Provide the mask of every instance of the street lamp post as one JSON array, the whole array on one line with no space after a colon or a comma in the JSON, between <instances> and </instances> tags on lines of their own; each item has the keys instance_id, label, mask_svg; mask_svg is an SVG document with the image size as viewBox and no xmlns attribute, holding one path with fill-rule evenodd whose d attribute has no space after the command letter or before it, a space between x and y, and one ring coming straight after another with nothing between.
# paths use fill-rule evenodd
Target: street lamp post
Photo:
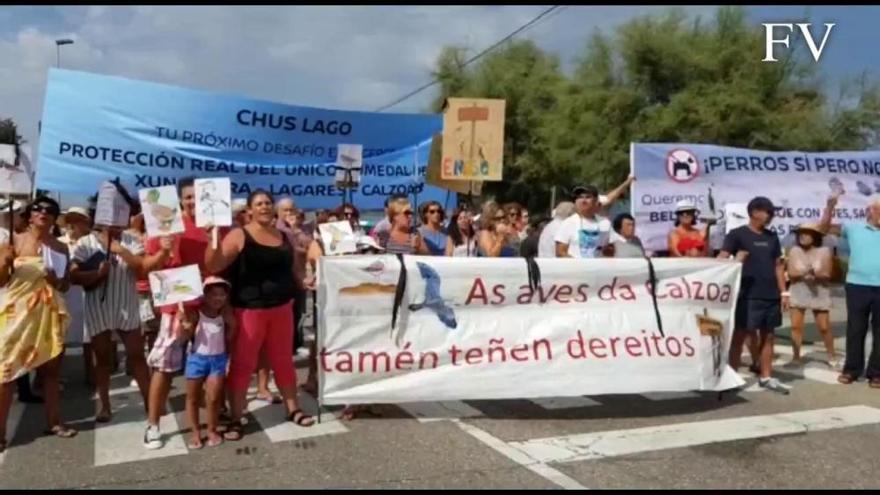
<instances>
[{"instance_id":1,"label":"street lamp post","mask_svg":"<svg viewBox=\"0 0 880 495\"><path fill-rule=\"evenodd\" d=\"M57 67L60 68L60 47L63 45L67 45L72 44L75 42L71 39L58 39L56 40L55 40L57 52Z\"/></svg>"}]
</instances>

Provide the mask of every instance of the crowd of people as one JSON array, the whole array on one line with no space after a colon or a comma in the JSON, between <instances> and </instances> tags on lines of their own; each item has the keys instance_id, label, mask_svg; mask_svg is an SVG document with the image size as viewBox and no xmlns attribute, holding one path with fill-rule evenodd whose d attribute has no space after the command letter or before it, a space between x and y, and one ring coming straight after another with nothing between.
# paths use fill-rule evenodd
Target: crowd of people
<instances>
[{"instance_id":1,"label":"crowd of people","mask_svg":"<svg viewBox=\"0 0 880 495\"><path fill-rule=\"evenodd\" d=\"M573 187L570 200L557 204L550 218L532 217L521 204L486 201L479 209L464 203L448 215L441 204L431 200L415 207L404 194L387 198L384 218L365 233L358 208L350 204L317 212L310 223L291 198L276 199L260 189L233 203L234 227L196 228L193 179L178 180L184 233L148 239L139 205L133 202L129 229L93 224L93 211L75 206L62 213L57 201L40 196L27 205L12 205L14 218L0 217L0 225L12 225L12 232L0 228L0 405L0 452L6 445L6 420L16 386L19 401L44 401L48 434L68 439L77 432L60 420L59 373L65 344L83 343L85 364L97 392L96 422L112 419L109 386L119 341L124 345L127 372L142 395L148 419L143 440L146 448L161 448L165 440L159 428L173 378L182 373L187 380L187 413L191 428L190 448L242 439L247 390L255 373L259 399L283 405L289 421L306 428L315 421L298 406L295 355L308 359L308 376L300 388L311 395L318 393L316 342L307 343L303 328L309 294L316 290L317 262L326 251L318 226L348 220L356 237L370 237L374 242L358 244L360 251L458 257L621 258L662 256L723 258L744 264L728 363L737 370L745 346L761 386L787 395L789 388L772 377L774 332L782 323L783 311L791 311L794 365L802 364L803 329L807 311L811 311L824 340L830 368L841 369L839 381L848 385L866 374L871 388L880 388L880 257L873 254L880 245L880 201L872 201L865 221L832 227L831 214L839 198L831 197L820 222L798 227L796 243L785 256L778 236L768 229L776 210L769 198L757 197L748 204L749 224L730 231L717 254L709 244L712 219L701 223L696 205L687 201L678 202L666 252L646 252L637 234L636 220L625 212L609 220L607 210L630 188L633 177L605 195L592 185ZM851 252L846 287L848 325L845 363L841 368L830 329L832 252L822 244L825 236L837 231L848 240ZM152 271L197 264L202 274L204 294L197 302L153 308L147 276ZM874 336L872 351L865 370L865 340L870 320ZM43 396L30 390L29 374L36 370ZM370 408L347 406L342 415L349 420ZM202 437L199 412L203 403L207 413L206 438ZM268 390L270 371L281 397Z\"/></svg>"}]
</instances>

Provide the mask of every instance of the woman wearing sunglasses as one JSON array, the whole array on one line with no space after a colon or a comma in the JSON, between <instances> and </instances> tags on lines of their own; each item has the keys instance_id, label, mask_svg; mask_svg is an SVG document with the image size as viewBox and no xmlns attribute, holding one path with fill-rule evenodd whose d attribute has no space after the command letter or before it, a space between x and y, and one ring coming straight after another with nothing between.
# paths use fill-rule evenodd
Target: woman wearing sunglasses
<instances>
[{"instance_id":1,"label":"woman wearing sunglasses","mask_svg":"<svg viewBox=\"0 0 880 495\"><path fill-rule=\"evenodd\" d=\"M42 379L47 427L45 434L65 438L72 438L78 432L60 422L59 389L60 361L69 320L63 294L69 289L68 247L53 236L53 228L61 210L56 201L46 197L39 197L23 213L29 228L22 233L14 236L11 243L0 246L0 287L6 288L6 297L0 309L0 370L0 453L6 449L6 426L12 398L14 382L20 377L35 369Z\"/></svg>"},{"instance_id":2,"label":"woman wearing sunglasses","mask_svg":"<svg viewBox=\"0 0 880 495\"><path fill-rule=\"evenodd\" d=\"M443 225L445 218L445 213L439 202L435 201L430 201L423 204L420 209L422 225L418 230L419 233L424 240L432 256L444 256L446 251L447 243L447 232Z\"/></svg>"},{"instance_id":3,"label":"woman wearing sunglasses","mask_svg":"<svg viewBox=\"0 0 880 495\"><path fill-rule=\"evenodd\" d=\"M356 237L360 237L366 234L360 224L359 210L352 204L345 203L334 212L335 216L340 219L340 221L344 220L349 222L353 232Z\"/></svg>"},{"instance_id":4,"label":"woman wearing sunglasses","mask_svg":"<svg viewBox=\"0 0 880 495\"><path fill-rule=\"evenodd\" d=\"M478 240L478 255L482 257L517 257L519 253L519 240L512 226L507 213L494 201L488 201L483 207L480 220L481 228Z\"/></svg>"},{"instance_id":5,"label":"woman wearing sunglasses","mask_svg":"<svg viewBox=\"0 0 880 495\"><path fill-rule=\"evenodd\" d=\"M381 233L378 244L390 254L413 254L428 255L430 252L423 238L413 227L413 210L409 200L400 198L389 202L388 208L391 227L389 231Z\"/></svg>"}]
</instances>

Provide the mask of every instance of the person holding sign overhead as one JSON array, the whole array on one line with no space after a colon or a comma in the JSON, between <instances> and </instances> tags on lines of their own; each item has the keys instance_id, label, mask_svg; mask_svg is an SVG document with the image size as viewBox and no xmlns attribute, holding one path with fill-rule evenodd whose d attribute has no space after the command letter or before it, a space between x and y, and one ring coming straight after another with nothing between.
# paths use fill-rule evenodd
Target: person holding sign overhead
<instances>
[{"instance_id":1,"label":"person holding sign overhead","mask_svg":"<svg viewBox=\"0 0 880 495\"><path fill-rule=\"evenodd\" d=\"M154 370L150 381L148 422L144 437L144 444L147 449L157 449L163 446L162 436L159 426L159 421L165 406L174 374L183 370L184 362L185 341L179 340L175 334L175 316L178 311L177 305L169 305L158 308L161 314L158 334L147 360L148 365ZM150 255L161 255L159 265L154 269L166 269L192 265L198 265L203 278L209 274L205 268L205 251L210 242L208 229L199 229L195 224L196 202L193 177L178 179L177 188L182 216L183 232L161 237L149 237L146 246L146 252ZM199 301L184 302L184 307L188 310L198 307Z\"/></svg>"},{"instance_id":2,"label":"person holding sign overhead","mask_svg":"<svg viewBox=\"0 0 880 495\"><path fill-rule=\"evenodd\" d=\"M296 273L293 262L294 251L284 234L275 227L274 200L270 193L259 189L249 194L248 203L251 220L245 227L232 230L223 240L218 250L209 244L205 252L205 264L209 272L218 273L228 269L227 276L232 285L231 299L239 324L239 332L232 349L228 385L231 396L231 422L224 436L226 440L237 441L243 437L242 415L251 374L257 369L260 351L265 347L278 389L282 395L288 412L287 419L302 427L311 427L315 420L298 407L296 393L296 376L290 344L293 338L293 316L292 300Z\"/></svg>"},{"instance_id":3,"label":"person holding sign overhead","mask_svg":"<svg viewBox=\"0 0 880 495\"><path fill-rule=\"evenodd\" d=\"M60 358L69 321L62 293L69 289L68 247L53 237L52 229L60 213L58 203L48 197L39 197L25 209L24 215L28 224L28 230L14 237L11 244L0 245L0 287L6 288L6 301L0 308L0 395L0 453L6 449L6 425L11 404L14 382L20 377L35 369L42 377L47 425L46 434L64 438L74 437L77 431L61 423L59 411L59 388Z\"/></svg>"},{"instance_id":4,"label":"person holding sign overhead","mask_svg":"<svg viewBox=\"0 0 880 495\"><path fill-rule=\"evenodd\" d=\"M97 422L108 422L112 418L109 391L112 362L117 347L110 333L115 331L123 342L132 373L146 404L149 385L149 373L144 356L144 343L140 328L140 302L136 286L138 274L153 268L161 261L161 255L145 258L143 245L138 238L126 230L129 223L127 216L119 219L125 225L112 225L105 215L96 215L96 223L93 231L77 241L72 254L71 279L74 284L82 286L84 291L84 331L88 338L94 357L94 377L100 405L95 418ZM102 189L98 194L119 194L127 203L131 200L124 188L118 185L116 190Z\"/></svg>"}]
</instances>

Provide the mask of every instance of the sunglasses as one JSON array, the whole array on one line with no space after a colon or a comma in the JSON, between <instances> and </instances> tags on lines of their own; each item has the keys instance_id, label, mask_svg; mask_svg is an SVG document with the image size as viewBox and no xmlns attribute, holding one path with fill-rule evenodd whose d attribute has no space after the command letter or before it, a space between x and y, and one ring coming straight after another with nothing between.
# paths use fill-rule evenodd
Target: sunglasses
<instances>
[{"instance_id":1,"label":"sunglasses","mask_svg":"<svg viewBox=\"0 0 880 495\"><path fill-rule=\"evenodd\" d=\"M32 207L32 212L49 214L50 215L57 216L56 208L52 205L46 204L37 204Z\"/></svg>"},{"instance_id":2,"label":"sunglasses","mask_svg":"<svg viewBox=\"0 0 880 495\"><path fill-rule=\"evenodd\" d=\"M402 213L407 216L411 216L413 215L413 211L411 210L407 210L403 212Z\"/></svg>"},{"instance_id":3,"label":"sunglasses","mask_svg":"<svg viewBox=\"0 0 880 495\"><path fill-rule=\"evenodd\" d=\"M426 212L429 214L435 214L440 212L440 210L435 208L436 209L430 209Z\"/></svg>"}]
</instances>

